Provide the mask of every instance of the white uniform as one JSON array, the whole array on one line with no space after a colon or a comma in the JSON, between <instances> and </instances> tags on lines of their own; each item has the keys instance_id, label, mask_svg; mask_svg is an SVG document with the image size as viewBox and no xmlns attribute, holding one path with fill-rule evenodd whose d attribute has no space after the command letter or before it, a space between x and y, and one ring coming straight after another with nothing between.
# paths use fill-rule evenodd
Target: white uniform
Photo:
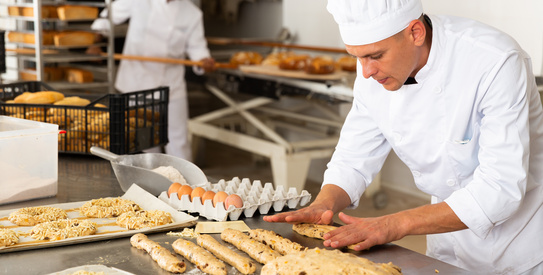
<instances>
[{"instance_id":1,"label":"white uniform","mask_svg":"<svg viewBox=\"0 0 543 275\"><path fill-rule=\"evenodd\" d=\"M543 226L543 113L529 57L512 38L494 29L471 20L453 17L431 16L433 26L433 39L428 62L415 77L418 84L405 85L395 92L386 91L376 80L363 78L360 66L355 84L353 106L345 122L338 145L325 173L324 184L334 184L340 186L349 194L354 206L358 205L360 197L382 166L391 148L411 170L417 187L432 196L432 204L445 201L469 229L449 233L428 235L428 255L479 274L519 274L543 262L543 240L541 233Z\"/></svg>"},{"instance_id":2,"label":"white uniform","mask_svg":"<svg viewBox=\"0 0 543 275\"><path fill-rule=\"evenodd\" d=\"M168 2L164 0L117 0L112 3L112 15L114 24L120 24L130 18L123 54L154 57L186 59L186 54L192 60L200 60L210 56L205 38L201 10L188 0L176 0ZM165 147L166 153L190 160L190 146L187 133L188 109L185 78L185 67L181 65L127 60L122 60L119 67L115 85L118 90L124 93L154 88L161 86L170 86L170 98L168 118L169 125L168 130L169 142ZM105 19L95 21L92 28L97 30L106 28ZM101 15L106 17L106 12Z\"/></svg>"}]
</instances>

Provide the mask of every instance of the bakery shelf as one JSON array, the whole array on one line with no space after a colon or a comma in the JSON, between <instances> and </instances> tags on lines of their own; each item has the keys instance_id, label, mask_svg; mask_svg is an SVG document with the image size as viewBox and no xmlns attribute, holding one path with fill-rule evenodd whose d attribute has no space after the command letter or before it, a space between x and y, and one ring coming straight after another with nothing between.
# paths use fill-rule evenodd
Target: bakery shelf
<instances>
[{"instance_id":1,"label":"bakery shelf","mask_svg":"<svg viewBox=\"0 0 543 275\"><path fill-rule=\"evenodd\" d=\"M113 57L114 47L114 35L110 35L106 43L99 43L87 45L64 46L44 45L40 41L44 39L45 30L60 31L87 31L94 32L89 28L94 19L72 19L64 20L57 18L43 18L52 12L45 6L51 6L55 7L67 5L76 6L84 6L100 8L106 8L110 7L112 0L94 1L34 0L0 0L0 5L9 9L10 7L33 8L33 11L41 10L43 12L35 12L33 17L23 9L13 9L9 16L1 16L12 22L0 28L6 28L10 24L14 32L24 32L34 34L36 43L26 43L8 42L9 45L17 49L34 51L34 53L7 53L17 58L17 71L25 71L29 65L34 67L38 81L45 79L44 70L45 64L52 66L56 63L63 66L70 66L78 64L72 62L85 62L94 66L93 61L107 61L105 62L96 62L97 71L106 77L95 78L96 82L80 84L74 83L51 83L56 87L69 89L106 88L110 94L115 92L113 84L115 68L115 61ZM107 56L100 56L85 54L84 50L91 46L103 47L107 48ZM113 24L111 24L110 33L115 34ZM47 35L45 39L51 39ZM107 18L111 20L111 15Z\"/></svg>"},{"instance_id":2,"label":"bakery shelf","mask_svg":"<svg viewBox=\"0 0 543 275\"><path fill-rule=\"evenodd\" d=\"M72 83L63 81L60 81L56 82L47 82L50 86L57 90L63 91L62 90L83 89L91 89L106 88L110 85L109 84L108 82L100 82L78 83Z\"/></svg>"}]
</instances>

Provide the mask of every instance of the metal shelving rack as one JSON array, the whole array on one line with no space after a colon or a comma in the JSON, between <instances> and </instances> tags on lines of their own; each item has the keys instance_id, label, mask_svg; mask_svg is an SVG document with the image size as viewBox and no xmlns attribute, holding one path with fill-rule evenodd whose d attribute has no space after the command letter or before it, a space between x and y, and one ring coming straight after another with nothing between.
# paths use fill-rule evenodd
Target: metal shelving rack
<instances>
[{"instance_id":1,"label":"metal shelving rack","mask_svg":"<svg viewBox=\"0 0 543 275\"><path fill-rule=\"evenodd\" d=\"M104 2L56 0L1 0L0 6L5 6L32 7L34 11L34 17L16 16L7 16L17 21L15 30L10 31L28 31L28 22L33 22L33 31L35 39L35 44L6 42L9 44L14 44L17 48L28 49L34 49L34 54L14 54L18 59L18 70L24 69L25 66L23 61L32 61L36 64L35 69L38 82L44 80L44 63L63 63L107 60L107 65L103 66L85 65L89 68L106 76L106 80L87 83L71 83L64 81L46 82L52 87L59 90L106 89L108 93L115 93L114 86L115 71L114 48L114 39L113 35L108 35L105 43L99 43L93 45L107 48L107 55L103 56L69 52L72 49L82 49L89 46L63 46L43 45L43 37L42 33L44 25L54 25L56 30L83 30L90 31L90 25L93 20L62 20L58 19L42 18L42 5L49 5L57 6L62 5L73 5L92 6L100 8L107 8L110 12L111 0L104 0ZM110 23L110 28L109 33L114 35L114 26L112 22L111 11L108 16ZM44 50L53 50L59 53L49 54L44 54ZM81 68L86 66L76 65Z\"/></svg>"}]
</instances>

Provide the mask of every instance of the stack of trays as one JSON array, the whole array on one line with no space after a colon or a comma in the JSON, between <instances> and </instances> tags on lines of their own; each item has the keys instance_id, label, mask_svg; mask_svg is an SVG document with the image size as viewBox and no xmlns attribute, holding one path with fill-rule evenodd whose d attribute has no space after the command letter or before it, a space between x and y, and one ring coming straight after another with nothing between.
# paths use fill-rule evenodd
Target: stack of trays
<instances>
[{"instance_id":1,"label":"stack of trays","mask_svg":"<svg viewBox=\"0 0 543 275\"><path fill-rule=\"evenodd\" d=\"M232 205L226 210L223 202L219 202L214 207L211 200L207 200L202 203L201 198L198 197L191 201L189 195L183 195L180 200L175 192L169 198L166 190L159 195L159 198L176 209L182 211L186 211L190 213L196 213L208 219L217 221L238 220L242 213L247 217L252 217L258 208L259 214L267 214L272 207L277 212L281 212L286 205L290 209L295 209L298 205L303 206L310 202L311 195L308 191L302 190L299 194L296 188L292 187L286 192L284 186L279 185L274 189L272 183L267 183L263 186L260 180L254 180L252 183L247 177L242 180L235 176L232 180L226 181L223 179L214 184L208 183L202 186L206 191L210 190L216 192L223 191L229 194L237 194L243 199L243 207L237 208Z\"/></svg>"}]
</instances>

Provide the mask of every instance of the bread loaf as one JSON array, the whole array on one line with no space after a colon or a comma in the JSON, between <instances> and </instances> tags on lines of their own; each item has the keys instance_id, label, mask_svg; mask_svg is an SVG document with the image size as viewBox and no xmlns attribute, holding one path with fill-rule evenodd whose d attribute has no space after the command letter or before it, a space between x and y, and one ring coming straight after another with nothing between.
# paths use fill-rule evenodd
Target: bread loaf
<instances>
[{"instance_id":1,"label":"bread loaf","mask_svg":"<svg viewBox=\"0 0 543 275\"><path fill-rule=\"evenodd\" d=\"M54 35L54 46L84 46L93 45L95 38L95 34L91 32L81 31L64 31Z\"/></svg>"},{"instance_id":2,"label":"bread loaf","mask_svg":"<svg viewBox=\"0 0 543 275\"><path fill-rule=\"evenodd\" d=\"M51 19L58 18L56 6L44 5L42 5L41 10L41 16L42 18ZM21 11L22 16L29 17L33 17L34 15L34 11L33 7L23 7L22 6Z\"/></svg>"},{"instance_id":3,"label":"bread loaf","mask_svg":"<svg viewBox=\"0 0 543 275\"><path fill-rule=\"evenodd\" d=\"M334 72L335 70L335 63L333 59L331 57L327 56L316 56L318 57L311 58L307 63L307 65L305 69L306 73L311 74L330 74Z\"/></svg>"},{"instance_id":4,"label":"bread loaf","mask_svg":"<svg viewBox=\"0 0 543 275\"><path fill-rule=\"evenodd\" d=\"M285 70L305 70L309 57L308 55L301 55L291 54L282 59L279 64L279 68Z\"/></svg>"},{"instance_id":5,"label":"bread loaf","mask_svg":"<svg viewBox=\"0 0 543 275\"><path fill-rule=\"evenodd\" d=\"M54 39L54 37L57 32L53 31L43 31L42 34L42 41L43 45L53 45ZM31 44L35 44L35 35L32 33L24 33L23 36L23 43Z\"/></svg>"},{"instance_id":6,"label":"bread loaf","mask_svg":"<svg viewBox=\"0 0 543 275\"><path fill-rule=\"evenodd\" d=\"M63 99L55 102L54 105L60 105L79 106L85 106L89 104L90 104L90 100L86 99L76 96L72 96L70 97L66 97Z\"/></svg>"},{"instance_id":7,"label":"bread loaf","mask_svg":"<svg viewBox=\"0 0 543 275\"><path fill-rule=\"evenodd\" d=\"M64 72L62 68L54 67L44 67L43 70L43 81L59 81L64 79ZM27 70L19 72L20 78L21 79L27 81L34 81L38 80L37 75L35 69L27 69Z\"/></svg>"},{"instance_id":8,"label":"bread loaf","mask_svg":"<svg viewBox=\"0 0 543 275\"><path fill-rule=\"evenodd\" d=\"M15 103L36 104L51 104L64 98L64 96L62 93L51 91L39 91L41 92L29 93L31 92L26 92L18 96L14 99Z\"/></svg>"},{"instance_id":9,"label":"bread loaf","mask_svg":"<svg viewBox=\"0 0 543 275\"><path fill-rule=\"evenodd\" d=\"M8 6L8 15L11 16L22 16L22 8L17 6Z\"/></svg>"},{"instance_id":10,"label":"bread loaf","mask_svg":"<svg viewBox=\"0 0 543 275\"><path fill-rule=\"evenodd\" d=\"M69 68L65 68L65 72L66 80L71 83L85 83L92 82L93 80L93 75L91 71L81 69L68 67Z\"/></svg>"},{"instance_id":11,"label":"bread loaf","mask_svg":"<svg viewBox=\"0 0 543 275\"><path fill-rule=\"evenodd\" d=\"M230 60L230 64L235 65L233 66L246 65L260 65L263 59L261 55L257 52L245 51L241 51L243 52L238 52L233 55Z\"/></svg>"},{"instance_id":12,"label":"bread loaf","mask_svg":"<svg viewBox=\"0 0 543 275\"><path fill-rule=\"evenodd\" d=\"M357 60L355 57L347 55L341 55L336 61L337 65L344 71L351 72L356 72Z\"/></svg>"},{"instance_id":13,"label":"bread loaf","mask_svg":"<svg viewBox=\"0 0 543 275\"><path fill-rule=\"evenodd\" d=\"M96 7L83 6L67 5L57 7L58 18L62 20L85 19L93 19L97 18L98 14L98 8Z\"/></svg>"}]
</instances>

